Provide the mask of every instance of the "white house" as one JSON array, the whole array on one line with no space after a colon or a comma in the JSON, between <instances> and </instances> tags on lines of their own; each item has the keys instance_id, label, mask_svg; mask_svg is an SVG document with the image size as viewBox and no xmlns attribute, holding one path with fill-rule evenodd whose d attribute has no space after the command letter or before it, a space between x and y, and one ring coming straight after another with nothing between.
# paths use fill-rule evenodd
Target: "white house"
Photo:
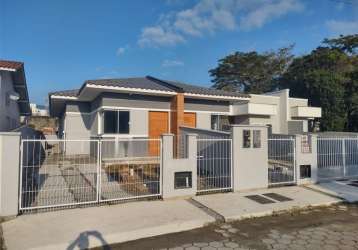
<instances>
[{"instance_id":1,"label":"white house","mask_svg":"<svg viewBox=\"0 0 358 250\"><path fill-rule=\"evenodd\" d=\"M31 115L31 110L30 110L28 93L27 88L24 68L24 64L21 62L12 61L0 60L0 132L10 131L20 126L20 116L27 116Z\"/></svg>"}]
</instances>

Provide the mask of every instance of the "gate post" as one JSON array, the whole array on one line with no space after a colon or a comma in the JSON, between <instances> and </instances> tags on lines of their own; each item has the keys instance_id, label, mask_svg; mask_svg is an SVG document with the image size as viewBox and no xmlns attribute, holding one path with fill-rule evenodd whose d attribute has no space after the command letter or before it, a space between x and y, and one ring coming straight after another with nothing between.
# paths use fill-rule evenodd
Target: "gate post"
<instances>
[{"instance_id":1,"label":"gate post","mask_svg":"<svg viewBox=\"0 0 358 250\"><path fill-rule=\"evenodd\" d=\"M268 138L267 130L268 132L267 126L259 125L232 125L232 141L233 151L232 155L233 165L233 181L234 179L233 188L234 192L243 190L263 188L268 188L268 149L267 136Z\"/></svg>"},{"instance_id":2,"label":"gate post","mask_svg":"<svg viewBox=\"0 0 358 250\"><path fill-rule=\"evenodd\" d=\"M194 196L197 191L197 134L188 134L187 146L188 152L188 158L174 158L175 152L173 149L173 143L174 135L170 134L163 134L162 137L162 196L163 199L188 196ZM184 184L183 186L177 186L178 182Z\"/></svg>"},{"instance_id":3,"label":"gate post","mask_svg":"<svg viewBox=\"0 0 358 250\"><path fill-rule=\"evenodd\" d=\"M20 156L20 132L4 132L0 134L0 216L17 216L19 209L19 181L21 181L19 177L19 172L20 166L19 162Z\"/></svg>"},{"instance_id":4,"label":"gate post","mask_svg":"<svg viewBox=\"0 0 358 250\"><path fill-rule=\"evenodd\" d=\"M295 145L296 149L295 152L295 156L296 162L295 160L296 181L297 185L302 185L306 184L315 183L318 181L317 146L317 135L303 135L297 134L295 136L296 140Z\"/></svg>"}]
</instances>

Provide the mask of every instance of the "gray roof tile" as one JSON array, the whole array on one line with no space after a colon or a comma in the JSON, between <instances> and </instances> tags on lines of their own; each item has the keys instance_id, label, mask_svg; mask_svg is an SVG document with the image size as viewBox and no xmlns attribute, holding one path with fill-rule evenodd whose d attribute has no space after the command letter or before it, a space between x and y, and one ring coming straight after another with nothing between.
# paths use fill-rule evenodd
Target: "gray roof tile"
<instances>
[{"instance_id":1,"label":"gray roof tile","mask_svg":"<svg viewBox=\"0 0 358 250\"><path fill-rule=\"evenodd\" d=\"M113 79L109 79L89 80L85 81L80 90L67 90L55 92L50 93L50 95L73 96L77 96L86 85L87 84L91 84L101 86L107 86L120 87L133 88L155 90L163 91L182 92L195 94L210 95L220 96L241 97L249 97L249 95L235 92L230 92L203 87L188 84L176 81L164 80L156 78L149 76L144 77L127 78Z\"/></svg>"}]
</instances>

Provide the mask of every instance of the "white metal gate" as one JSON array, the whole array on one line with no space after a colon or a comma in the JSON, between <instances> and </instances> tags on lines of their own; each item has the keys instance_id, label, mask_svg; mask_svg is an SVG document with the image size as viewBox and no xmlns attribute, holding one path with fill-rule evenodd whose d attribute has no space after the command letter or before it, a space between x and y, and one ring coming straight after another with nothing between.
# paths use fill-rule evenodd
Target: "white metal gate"
<instances>
[{"instance_id":1,"label":"white metal gate","mask_svg":"<svg viewBox=\"0 0 358 250\"><path fill-rule=\"evenodd\" d=\"M232 178L232 139L223 139L197 139L197 146L198 148L197 153L197 187L198 193L217 191L231 190L233 181Z\"/></svg>"},{"instance_id":2,"label":"white metal gate","mask_svg":"<svg viewBox=\"0 0 358 250\"><path fill-rule=\"evenodd\" d=\"M157 139L91 140L57 140L35 139L22 139L21 145L20 188L19 202L21 211L36 209L61 207L78 205L155 196L160 196L161 192L160 178L161 170L161 141Z\"/></svg>"},{"instance_id":3,"label":"white metal gate","mask_svg":"<svg viewBox=\"0 0 358 250\"><path fill-rule=\"evenodd\" d=\"M268 177L269 185L273 185L296 184L296 175L295 152L295 139L291 137L289 138L269 138L268 141Z\"/></svg>"},{"instance_id":4,"label":"white metal gate","mask_svg":"<svg viewBox=\"0 0 358 250\"><path fill-rule=\"evenodd\" d=\"M318 177L320 180L342 178L358 176L358 137L317 137L317 155L318 173Z\"/></svg>"}]
</instances>

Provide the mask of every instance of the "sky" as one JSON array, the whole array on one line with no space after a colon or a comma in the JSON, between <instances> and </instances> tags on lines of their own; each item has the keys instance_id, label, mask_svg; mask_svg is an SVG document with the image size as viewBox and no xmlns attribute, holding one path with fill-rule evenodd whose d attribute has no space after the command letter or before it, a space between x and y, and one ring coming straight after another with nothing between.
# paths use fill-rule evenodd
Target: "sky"
<instances>
[{"instance_id":1,"label":"sky","mask_svg":"<svg viewBox=\"0 0 358 250\"><path fill-rule=\"evenodd\" d=\"M298 56L308 53L319 45L324 38L347 34L358 33L358 0L140 0L50 0L0 0L0 58L24 62L30 101L39 104L46 104L48 92L79 88L85 80L111 78L151 76L171 80L176 80L209 87L213 84L208 71L216 67L219 59L236 51L246 52L255 50L261 52L277 49L295 43L293 53Z\"/></svg>"}]
</instances>

